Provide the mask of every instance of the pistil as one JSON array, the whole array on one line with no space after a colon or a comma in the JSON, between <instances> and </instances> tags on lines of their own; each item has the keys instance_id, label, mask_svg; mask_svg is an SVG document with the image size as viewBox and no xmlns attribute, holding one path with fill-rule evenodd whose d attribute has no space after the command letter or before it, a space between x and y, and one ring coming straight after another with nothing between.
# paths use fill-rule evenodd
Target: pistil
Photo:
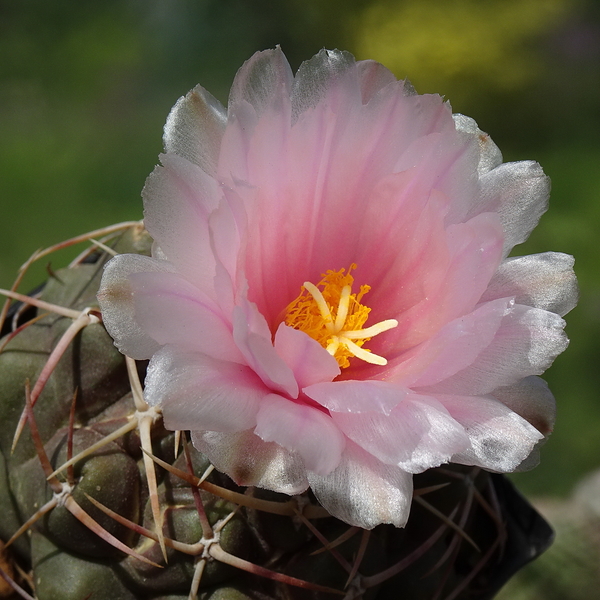
<instances>
[{"instance_id":1,"label":"pistil","mask_svg":"<svg viewBox=\"0 0 600 600\"><path fill-rule=\"evenodd\" d=\"M287 307L285 323L306 333L318 341L334 357L342 368L348 367L350 358L355 357L375 365L387 365L387 359L361 347L374 336L396 327L399 323L394 319L388 319L363 329L371 309L361 303L362 297L370 290L370 286L362 285L358 294L352 294L353 277L349 273L357 267L353 263L346 274L344 269L337 271L328 271L317 285L305 281L301 295Z\"/></svg>"}]
</instances>

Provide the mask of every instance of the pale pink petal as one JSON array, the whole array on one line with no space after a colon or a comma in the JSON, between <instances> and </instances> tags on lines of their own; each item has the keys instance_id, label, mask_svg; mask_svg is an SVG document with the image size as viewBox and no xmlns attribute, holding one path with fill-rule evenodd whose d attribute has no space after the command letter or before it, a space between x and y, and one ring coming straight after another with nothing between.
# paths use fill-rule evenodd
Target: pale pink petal
<instances>
[{"instance_id":1,"label":"pale pink petal","mask_svg":"<svg viewBox=\"0 0 600 600\"><path fill-rule=\"evenodd\" d=\"M516 303L527 305L553 312L561 316L569 312L576 304L578 295L577 281L573 269L574 261L573 257L565 254L553 252L519 257L509 258L502 262L482 298L482 302L504 297L514 297Z\"/></svg>"},{"instance_id":2,"label":"pale pink petal","mask_svg":"<svg viewBox=\"0 0 600 600\"><path fill-rule=\"evenodd\" d=\"M297 121L292 123L280 112L269 113L269 119L256 125L244 155L244 161L234 161L240 170L230 177L242 182L236 189L244 201L248 213L249 235L245 266L248 278L250 299L257 304L271 326L275 329L281 309L296 297L304 280L317 281L327 269L344 267L357 259L358 239L367 234L367 244L375 244L386 238L375 224L391 222L383 210L372 223L365 222L364 213L372 204L368 198L378 179L390 174L394 164L412 142L432 128L431 120L423 118L429 105L435 105L443 114L439 126L451 136L453 129L452 116L439 97L406 97L401 83L384 89L366 105L362 105L361 84L354 69L346 68L345 57L324 53L316 63L331 63L326 77L302 92L309 100L298 101L301 108ZM308 65L303 75L311 80L314 66ZM419 106L418 119L411 113L411 103ZM326 96L322 103L316 103L322 93ZM225 136L224 146L234 142ZM231 152L237 152L240 144L236 143ZM434 173L428 181L437 181Z\"/></svg>"},{"instance_id":3,"label":"pale pink petal","mask_svg":"<svg viewBox=\"0 0 600 600\"><path fill-rule=\"evenodd\" d=\"M370 196L365 213L362 217L363 226L359 233L359 243L353 257L358 266L355 283L371 285L372 289L364 300L374 307L373 321L383 320L403 313L416 305L438 289L440 280L444 277L451 259L446 241L444 220L447 212L448 198L436 192L432 193L424 187L414 169L389 176L381 180Z\"/></svg>"},{"instance_id":4,"label":"pale pink petal","mask_svg":"<svg viewBox=\"0 0 600 600\"><path fill-rule=\"evenodd\" d=\"M502 232L495 215L482 213L467 223L450 226L442 239L446 246L446 256L440 250L441 260L434 262L436 255L430 252L426 262L417 263L415 273L426 272L426 281L432 272L436 275L430 288L417 303L402 312L395 312L394 291L387 286L373 291L378 310L374 315L374 322L392 317L397 319L399 324L392 334L375 338L369 345L372 351L391 360L398 354L423 342L439 331L443 325L472 311L478 302L500 261L502 245ZM390 314L382 315L380 307L389 308ZM404 293L404 283L400 281L396 284ZM404 297L396 290L395 296ZM372 372L370 368L365 374Z\"/></svg>"},{"instance_id":5,"label":"pale pink petal","mask_svg":"<svg viewBox=\"0 0 600 600\"><path fill-rule=\"evenodd\" d=\"M341 88L349 91L348 81L357 86L354 93L359 92L358 83L358 75L354 58L350 53L344 51L323 49L310 59L302 63L296 74L292 91L293 113L296 118L301 114L310 110L320 104L325 104L327 99L332 99L334 103L348 101L341 93L339 98L330 98Z\"/></svg>"},{"instance_id":6,"label":"pale pink petal","mask_svg":"<svg viewBox=\"0 0 600 600\"><path fill-rule=\"evenodd\" d=\"M235 362L244 362L244 358L234 342L231 324L214 303L203 295L201 291L180 275L173 273L142 272L131 274L129 278L134 307L134 318L141 328L160 345L173 344L183 349L198 351L219 359Z\"/></svg>"},{"instance_id":7,"label":"pale pink petal","mask_svg":"<svg viewBox=\"0 0 600 600\"><path fill-rule=\"evenodd\" d=\"M433 385L422 387L424 393L486 395L501 387L511 385L528 376L542 374L550 365L556 356L562 352L568 344L568 340L563 330L565 323L559 316L553 313L520 305L514 305L504 318L493 340L477 357L471 364L461 371L445 380Z\"/></svg>"},{"instance_id":8,"label":"pale pink petal","mask_svg":"<svg viewBox=\"0 0 600 600\"><path fill-rule=\"evenodd\" d=\"M197 85L194 89L179 99L170 112L164 130L163 140L166 152L176 154L196 165L210 175L215 175L217 166L221 142L227 120L227 114L220 102L201 86Z\"/></svg>"},{"instance_id":9,"label":"pale pink petal","mask_svg":"<svg viewBox=\"0 0 600 600\"><path fill-rule=\"evenodd\" d=\"M255 53L238 71L231 89L228 108L228 124L223 138L218 169L220 180L234 184L238 182L251 185L255 183L250 174L248 161L253 158L249 147L256 136L255 128L259 126L268 129L270 136L274 131L274 127L287 120L289 127L291 108L290 96L293 78L289 65L281 50L277 49ZM274 136L272 146L260 146L262 151L270 153L278 147L277 141L282 135Z\"/></svg>"},{"instance_id":10,"label":"pale pink petal","mask_svg":"<svg viewBox=\"0 0 600 600\"><path fill-rule=\"evenodd\" d=\"M228 287L226 296L237 301L239 296L245 298L247 291L247 284L240 256L244 253L247 237L247 215L242 201L236 192L228 188L223 188L223 195L218 207L210 214L209 221L210 242L216 265L215 282L215 287L222 286ZM223 305L231 307L227 301ZM217 294L217 298L220 303L221 299Z\"/></svg>"},{"instance_id":11,"label":"pale pink petal","mask_svg":"<svg viewBox=\"0 0 600 600\"><path fill-rule=\"evenodd\" d=\"M144 330L136 320L133 290L131 285L130 274L141 272L172 273L175 267L169 262L140 255L128 254L117 256L107 263L105 267L99 291L97 296L103 319L103 323L118 349L124 354L138 360L149 359L160 348L160 344Z\"/></svg>"},{"instance_id":12,"label":"pale pink petal","mask_svg":"<svg viewBox=\"0 0 600 600\"><path fill-rule=\"evenodd\" d=\"M297 384L301 389L312 384L322 382L330 382L340 374L340 369L335 358L331 355L317 342L305 333L281 324L276 332L274 345L278 354L293 371Z\"/></svg>"},{"instance_id":13,"label":"pale pink petal","mask_svg":"<svg viewBox=\"0 0 600 600\"><path fill-rule=\"evenodd\" d=\"M209 214L217 207L221 193L217 182L202 171L199 167L176 155L162 155L163 167L157 167L147 180L143 191L144 203L144 224L165 257L177 266L178 271L201 288L206 293L214 297L213 282L215 274L215 262L211 249L208 225Z\"/></svg>"},{"instance_id":14,"label":"pale pink petal","mask_svg":"<svg viewBox=\"0 0 600 600\"><path fill-rule=\"evenodd\" d=\"M396 78L392 72L378 62L371 60L364 60L356 63L358 78L360 83L362 104L366 104L374 99L374 97L383 93L382 90L389 86L396 86L397 82ZM405 95L416 95L415 90L404 81Z\"/></svg>"},{"instance_id":15,"label":"pale pink petal","mask_svg":"<svg viewBox=\"0 0 600 600\"><path fill-rule=\"evenodd\" d=\"M531 161L523 161L512 163L504 163L480 177L482 188L480 203L473 208L475 214L483 211L497 212L502 222L506 236L504 246L505 257L515 245L525 241L538 222L542 214L547 210L550 187L550 182L538 163Z\"/></svg>"},{"instance_id":16,"label":"pale pink petal","mask_svg":"<svg viewBox=\"0 0 600 600\"><path fill-rule=\"evenodd\" d=\"M327 383L320 383L304 388L305 394L327 409L334 412L359 414L369 412L380 413L387 416L404 399L409 391L396 384L384 381L370 380L366 381L356 380L346 380Z\"/></svg>"},{"instance_id":17,"label":"pale pink petal","mask_svg":"<svg viewBox=\"0 0 600 600\"><path fill-rule=\"evenodd\" d=\"M297 398L299 390L293 371L278 354L271 340L271 333L265 320L253 303L246 301L235 307L233 314L233 337L237 346L249 365L272 391L279 391L291 398Z\"/></svg>"},{"instance_id":18,"label":"pale pink petal","mask_svg":"<svg viewBox=\"0 0 600 600\"><path fill-rule=\"evenodd\" d=\"M449 226L446 239L450 260L446 273L441 279L439 288L431 293L413 308L398 316L398 335L402 335L402 343L386 353L404 349L422 341L439 329L442 324L467 313L475 307L500 261L502 233L494 214L482 214L466 223ZM378 353L378 345L373 345L373 350Z\"/></svg>"},{"instance_id":19,"label":"pale pink petal","mask_svg":"<svg viewBox=\"0 0 600 600\"><path fill-rule=\"evenodd\" d=\"M530 423L544 435L548 435L553 431L556 414L556 404L555 399L546 382L539 377L531 376L523 379L513 385L496 389L491 395Z\"/></svg>"},{"instance_id":20,"label":"pale pink petal","mask_svg":"<svg viewBox=\"0 0 600 600\"><path fill-rule=\"evenodd\" d=\"M461 114L454 114L453 116L455 125L458 132L469 138L478 145L479 151L478 173L480 176L499 166L502 162L502 155L500 150L496 144L492 141L489 135L481 130L474 119Z\"/></svg>"},{"instance_id":21,"label":"pale pink petal","mask_svg":"<svg viewBox=\"0 0 600 600\"><path fill-rule=\"evenodd\" d=\"M459 134L452 117L450 105L437 96L419 96L419 108L427 111L429 118L429 131L416 138L401 156L394 167L395 172L414 168L419 174L419 179L430 189L440 192L452 200L447 217L447 223L458 223L466 221L469 208L474 204L478 203L480 195L480 183L476 176L465 177L465 173L473 174L477 170L479 158L479 148L472 138Z\"/></svg>"},{"instance_id":22,"label":"pale pink petal","mask_svg":"<svg viewBox=\"0 0 600 600\"><path fill-rule=\"evenodd\" d=\"M381 463L371 455L348 440L340 465L331 473L323 477L309 471L308 478L310 486L320 503L334 516L351 525L366 529L370 529L382 523L389 523L401 528L406 524L411 506L413 489L412 476L399 468Z\"/></svg>"},{"instance_id":23,"label":"pale pink petal","mask_svg":"<svg viewBox=\"0 0 600 600\"><path fill-rule=\"evenodd\" d=\"M348 437L383 463L394 465L410 473L419 473L427 469L448 462L453 455L462 451L469 446L469 440L462 426L453 419L443 405L433 398L411 394L406 397L387 415L380 412L359 413L339 412L331 412L332 419Z\"/></svg>"},{"instance_id":24,"label":"pale pink petal","mask_svg":"<svg viewBox=\"0 0 600 600\"><path fill-rule=\"evenodd\" d=\"M272 442L265 442L249 430L236 433L225 433L210 431L192 431L192 442L197 449L204 454L218 470L228 474L236 484L243 486L255 486L290 495L300 494L308 488L306 469L298 453L290 451Z\"/></svg>"},{"instance_id":25,"label":"pale pink petal","mask_svg":"<svg viewBox=\"0 0 600 600\"><path fill-rule=\"evenodd\" d=\"M215 359L200 353L187 352L165 345L150 361L145 382L144 396L149 405L161 406L165 426L172 430L202 430L206 429L223 432L233 432L245 430L255 426L257 413L261 402L270 392L254 372L247 366Z\"/></svg>"},{"instance_id":26,"label":"pale pink petal","mask_svg":"<svg viewBox=\"0 0 600 600\"><path fill-rule=\"evenodd\" d=\"M230 116L236 117L236 108L241 104L250 104L259 118L267 112L282 109L282 103L288 103L293 83L294 77L288 62L280 47L255 53L251 58L246 61L237 73L230 92L228 108Z\"/></svg>"},{"instance_id":27,"label":"pale pink petal","mask_svg":"<svg viewBox=\"0 0 600 600\"><path fill-rule=\"evenodd\" d=\"M273 394L261 402L261 406L257 418L257 424L255 432L263 441L276 443L292 452L297 452L302 458L307 470L323 475L330 473L339 464L345 445L345 440L343 436L326 413L314 407L293 402Z\"/></svg>"},{"instance_id":28,"label":"pale pink petal","mask_svg":"<svg viewBox=\"0 0 600 600\"><path fill-rule=\"evenodd\" d=\"M471 448L453 456L452 461L461 464L474 465L497 472L511 472L529 456L537 442L543 438L542 434L523 418L500 402L492 398L463 396L440 396L439 398L454 419L463 425L471 443Z\"/></svg>"},{"instance_id":29,"label":"pale pink petal","mask_svg":"<svg viewBox=\"0 0 600 600\"><path fill-rule=\"evenodd\" d=\"M491 302L485 303L478 307L474 311L447 324L434 336L401 357L400 361L388 370L388 378L413 387L420 387L433 385L448 378L469 366L493 340L501 325L503 319L508 313L513 304L512 300L504 298Z\"/></svg>"}]
</instances>

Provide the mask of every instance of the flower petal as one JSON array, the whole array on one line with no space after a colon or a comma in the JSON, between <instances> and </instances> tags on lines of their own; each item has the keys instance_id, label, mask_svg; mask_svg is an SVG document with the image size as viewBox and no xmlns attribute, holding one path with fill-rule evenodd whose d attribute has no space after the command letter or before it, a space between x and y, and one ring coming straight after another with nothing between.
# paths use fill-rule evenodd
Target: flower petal
<instances>
[{"instance_id":1,"label":"flower petal","mask_svg":"<svg viewBox=\"0 0 600 600\"><path fill-rule=\"evenodd\" d=\"M347 380L327 383L320 383L304 388L304 393L327 409L339 413L350 413L359 414L367 412L381 413L387 416L404 399L408 391L397 384L374 380L363 381L359 380Z\"/></svg>"},{"instance_id":2,"label":"flower petal","mask_svg":"<svg viewBox=\"0 0 600 600\"><path fill-rule=\"evenodd\" d=\"M538 222L542 214L547 210L550 187L550 179L544 174L540 165L532 160L510 163L505 163L488 172L480 178L482 189L480 203L476 208L477 212L497 212L502 222L506 236L504 244L504 256L507 256L515 245L525 241Z\"/></svg>"},{"instance_id":3,"label":"flower petal","mask_svg":"<svg viewBox=\"0 0 600 600\"><path fill-rule=\"evenodd\" d=\"M529 456L537 442L543 438L542 434L524 419L495 399L483 397L445 396L439 398L454 419L463 425L471 443L471 448L453 456L452 461L461 464L479 466L486 469L499 472L511 472Z\"/></svg>"},{"instance_id":4,"label":"flower petal","mask_svg":"<svg viewBox=\"0 0 600 600\"><path fill-rule=\"evenodd\" d=\"M267 386L274 391L279 391L291 398L298 398L299 389L293 371L278 354L271 341L271 333L265 320L253 303L246 301L235 307L233 314L233 336L236 344L248 363Z\"/></svg>"},{"instance_id":5,"label":"flower petal","mask_svg":"<svg viewBox=\"0 0 600 600\"><path fill-rule=\"evenodd\" d=\"M479 149L479 157L478 172L480 176L499 166L502 162L502 155L500 150L496 144L492 141L489 135L481 130L474 119L461 114L454 114L453 117L457 131L477 142Z\"/></svg>"},{"instance_id":6,"label":"flower petal","mask_svg":"<svg viewBox=\"0 0 600 600\"><path fill-rule=\"evenodd\" d=\"M129 278L134 306L134 318L141 328L160 345L173 344L184 349L199 351L215 358L235 362L244 362L244 358L234 343L231 326L219 309L212 301L204 296L200 290L177 273L140 272L131 274Z\"/></svg>"},{"instance_id":7,"label":"flower petal","mask_svg":"<svg viewBox=\"0 0 600 600\"><path fill-rule=\"evenodd\" d=\"M172 273L175 268L171 263L140 255L124 254L115 257L106 264L97 298L102 313L103 323L118 349L124 354L138 360L148 359L160 348L160 344L147 333L135 319L134 297L130 279L131 274L141 272Z\"/></svg>"},{"instance_id":8,"label":"flower petal","mask_svg":"<svg viewBox=\"0 0 600 600\"><path fill-rule=\"evenodd\" d=\"M493 340L505 317L513 305L512 299L504 298L483 304L470 313L452 321L443 327L437 334L402 356L400 362L389 370L388 378L416 388L433 385L448 378L469 366Z\"/></svg>"},{"instance_id":9,"label":"flower petal","mask_svg":"<svg viewBox=\"0 0 600 600\"><path fill-rule=\"evenodd\" d=\"M212 464L220 471L228 474L236 484L243 486L255 486L286 494L293 495L304 492L308 486L305 467L298 453L291 452L272 442L265 442L249 430L237 433L224 433L209 431L192 431L192 442L199 451L205 454Z\"/></svg>"},{"instance_id":10,"label":"flower petal","mask_svg":"<svg viewBox=\"0 0 600 600\"><path fill-rule=\"evenodd\" d=\"M491 395L530 423L544 435L548 435L553 431L556 414L556 404L555 399L546 382L539 377L531 376L523 379L511 386L498 388Z\"/></svg>"},{"instance_id":11,"label":"flower petal","mask_svg":"<svg viewBox=\"0 0 600 600\"><path fill-rule=\"evenodd\" d=\"M542 374L550 365L556 356L562 352L568 344L568 340L563 330L565 322L554 313L515 304L504 318L492 342L467 367L451 377L436 384L421 388L424 393L486 395L501 387L511 385L528 376Z\"/></svg>"},{"instance_id":12,"label":"flower petal","mask_svg":"<svg viewBox=\"0 0 600 600\"><path fill-rule=\"evenodd\" d=\"M267 111L279 109L283 98L289 98L294 77L286 57L278 46L278 48L257 52L243 64L236 75L230 92L228 109L230 115L236 116L236 109L241 104L250 104L259 118Z\"/></svg>"},{"instance_id":13,"label":"flower petal","mask_svg":"<svg viewBox=\"0 0 600 600\"><path fill-rule=\"evenodd\" d=\"M197 85L194 89L177 101L168 116L164 131L163 140L166 152L176 154L194 164L210 175L216 174L220 146L227 120L227 114L220 102L201 86Z\"/></svg>"},{"instance_id":14,"label":"flower petal","mask_svg":"<svg viewBox=\"0 0 600 600\"><path fill-rule=\"evenodd\" d=\"M344 437L327 414L314 407L293 402L273 394L261 402L261 406L257 418L256 434L265 442L274 442L287 449L300 455L308 471L326 475L336 468L340 461L345 443Z\"/></svg>"},{"instance_id":15,"label":"flower petal","mask_svg":"<svg viewBox=\"0 0 600 600\"><path fill-rule=\"evenodd\" d=\"M385 88L388 86L395 86L397 82L396 78L391 71L376 61L370 60L364 60L356 63L361 90L362 103L367 104ZM416 93L411 85L405 85L406 95L415 95Z\"/></svg>"},{"instance_id":16,"label":"flower petal","mask_svg":"<svg viewBox=\"0 0 600 600\"><path fill-rule=\"evenodd\" d=\"M451 457L469 446L469 441L462 426L453 419L443 405L433 398L410 394L399 403L389 415L373 412L367 413L331 412L332 419L350 439L384 463L394 465L409 473L419 473L427 469L449 461Z\"/></svg>"},{"instance_id":17,"label":"flower petal","mask_svg":"<svg viewBox=\"0 0 600 600\"><path fill-rule=\"evenodd\" d=\"M255 426L260 403L270 392L252 370L247 366L215 359L199 353L181 351L167 345L152 357L145 382L145 399L150 405L161 406L166 428L173 430L202 430L206 429L223 432L232 432L245 430Z\"/></svg>"},{"instance_id":18,"label":"flower petal","mask_svg":"<svg viewBox=\"0 0 600 600\"><path fill-rule=\"evenodd\" d=\"M280 48L256 53L242 66L236 75L230 93L228 108L228 122L222 143L218 170L220 180L232 184L239 182L252 185L256 183L251 176L249 161L261 155L250 151L249 146L256 137L256 127L266 128L270 133L271 140L275 142L281 136L273 135L274 131L273 124L276 128L281 121L290 123L291 102L290 98L293 76L288 63ZM267 146L261 146L261 150L268 154L277 150L277 142Z\"/></svg>"},{"instance_id":19,"label":"flower petal","mask_svg":"<svg viewBox=\"0 0 600 600\"><path fill-rule=\"evenodd\" d=\"M366 529L370 529L382 523L388 523L402 528L408 519L412 498L412 476L399 468L384 464L351 442L347 442L345 451L338 467L331 474L324 476L309 472L308 477L310 486L320 503L334 516L351 525Z\"/></svg>"},{"instance_id":20,"label":"flower petal","mask_svg":"<svg viewBox=\"0 0 600 600\"><path fill-rule=\"evenodd\" d=\"M231 288L231 292L227 293L227 297L235 298L237 292L244 292L244 298L247 286L243 270L240 266L240 257L243 253L247 234L246 212L243 205L237 194L231 189L224 188L222 198L218 206L211 214L209 218L209 227L211 248L215 258L216 266L215 278L223 285ZM217 296L218 302L222 300ZM214 287L218 287L217 282Z\"/></svg>"},{"instance_id":21,"label":"flower petal","mask_svg":"<svg viewBox=\"0 0 600 600\"><path fill-rule=\"evenodd\" d=\"M276 332L274 345L278 354L292 370L298 385L301 389L315 383L331 381L340 374L340 369L335 358L326 351L320 344L303 332L291 328L282 323Z\"/></svg>"},{"instance_id":22,"label":"flower petal","mask_svg":"<svg viewBox=\"0 0 600 600\"><path fill-rule=\"evenodd\" d=\"M215 260L211 249L208 222L210 213L215 209L222 194L216 181L204 173L200 168L174 154L161 156L164 167L157 167L147 180L142 194L144 198L144 224L167 259L177 266L178 271L201 288L206 293L214 297L213 280L215 273Z\"/></svg>"},{"instance_id":23,"label":"flower petal","mask_svg":"<svg viewBox=\"0 0 600 600\"><path fill-rule=\"evenodd\" d=\"M509 258L502 262L483 296L481 300L485 301L505 297L515 297L516 303L527 305L553 312L561 316L569 312L577 302L578 290L576 278L573 269L574 260L572 256L554 252L548 252L540 254Z\"/></svg>"},{"instance_id":24,"label":"flower petal","mask_svg":"<svg viewBox=\"0 0 600 600\"><path fill-rule=\"evenodd\" d=\"M316 106L327 97L343 75L347 75L357 81L354 57L350 53L343 51L322 49L314 57L302 63L295 77L292 93L293 116L297 118L300 114Z\"/></svg>"},{"instance_id":25,"label":"flower petal","mask_svg":"<svg viewBox=\"0 0 600 600\"><path fill-rule=\"evenodd\" d=\"M416 274L423 272L436 274L431 286L415 304L400 313L392 312L384 318L395 317L399 323L392 336L377 338L369 345L374 352L391 359L396 355L423 342L439 331L444 324L472 311L478 302L500 261L502 245L502 231L494 214L481 214L466 223L449 226L444 240L448 247L445 254L440 251L437 256L441 259L438 264L431 263L437 254L430 254L425 263L417 263ZM392 290L388 288L384 297L377 299L377 304L395 310L399 305L394 306ZM397 284L396 296L404 296L397 292L398 288L402 289L404 283L401 279ZM375 314L374 319L382 318L380 314ZM413 274L415 285L418 278Z\"/></svg>"}]
</instances>

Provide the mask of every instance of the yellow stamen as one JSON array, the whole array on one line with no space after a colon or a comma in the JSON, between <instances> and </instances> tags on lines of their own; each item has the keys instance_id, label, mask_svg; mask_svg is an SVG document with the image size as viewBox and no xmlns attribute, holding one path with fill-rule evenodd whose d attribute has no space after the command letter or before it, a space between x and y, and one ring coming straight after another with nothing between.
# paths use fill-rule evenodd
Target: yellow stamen
<instances>
[{"instance_id":1,"label":"yellow stamen","mask_svg":"<svg viewBox=\"0 0 600 600\"><path fill-rule=\"evenodd\" d=\"M303 331L321 344L337 361L341 369L350 366L349 359L353 357L359 358L371 364L386 365L388 360L361 347L365 343L378 334L398 326L396 319L389 319L363 329L371 309L361 303L362 297L370 290L370 286L362 285L358 293L352 295L352 286L354 279L350 273L357 266L353 263L345 274L345 268L338 271L327 271L317 286L308 281L304 283L301 293L286 309L285 323L294 328Z\"/></svg>"}]
</instances>

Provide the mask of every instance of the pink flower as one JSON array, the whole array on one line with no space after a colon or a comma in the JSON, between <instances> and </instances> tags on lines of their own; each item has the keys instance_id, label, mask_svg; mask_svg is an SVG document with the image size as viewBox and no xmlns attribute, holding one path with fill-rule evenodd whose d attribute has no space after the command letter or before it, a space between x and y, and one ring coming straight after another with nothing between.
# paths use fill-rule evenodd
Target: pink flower
<instances>
[{"instance_id":1,"label":"pink flower","mask_svg":"<svg viewBox=\"0 0 600 600\"><path fill-rule=\"evenodd\" d=\"M144 187L145 225L155 241L152 257L121 254L107 264L99 298L105 324L121 352L137 359L151 359L145 386L147 402L161 407L167 428L192 431L194 445L237 482L295 495L310 487L324 507L341 520L369 529L380 523L406 524L412 495L412 474L452 461L505 473L532 463L536 447L552 429L555 400L539 376L567 346L561 316L575 306L576 290L571 257L556 252L507 259L513 246L525 240L545 209L550 185L537 162L502 163L500 151L470 118L457 114L437 95L420 95L376 62L355 60L346 52L323 51L301 66L295 78L281 50L256 53L236 74L227 111L200 86L176 103L165 126L165 153Z\"/></svg>"}]
</instances>

